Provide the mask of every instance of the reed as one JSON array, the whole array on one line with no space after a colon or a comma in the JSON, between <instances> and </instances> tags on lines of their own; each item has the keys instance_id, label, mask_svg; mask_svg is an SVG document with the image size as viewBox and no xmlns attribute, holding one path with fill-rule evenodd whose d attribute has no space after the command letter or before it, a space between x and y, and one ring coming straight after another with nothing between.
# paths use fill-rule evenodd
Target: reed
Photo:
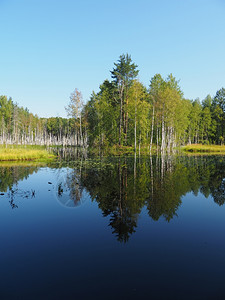
<instances>
[{"instance_id":1,"label":"reed","mask_svg":"<svg viewBox=\"0 0 225 300\"><path fill-rule=\"evenodd\" d=\"M225 146L215 145L209 145L195 144L191 144L193 145L188 145L183 147L182 149L185 151L190 152L195 152L200 153L198 152L217 153L225 153Z\"/></svg>"},{"instance_id":2,"label":"reed","mask_svg":"<svg viewBox=\"0 0 225 300\"><path fill-rule=\"evenodd\" d=\"M55 156L49 153L44 147L36 146L30 146L12 145L8 146L2 145L0 147L0 161L21 161L30 160L41 161L46 160L53 159Z\"/></svg>"}]
</instances>

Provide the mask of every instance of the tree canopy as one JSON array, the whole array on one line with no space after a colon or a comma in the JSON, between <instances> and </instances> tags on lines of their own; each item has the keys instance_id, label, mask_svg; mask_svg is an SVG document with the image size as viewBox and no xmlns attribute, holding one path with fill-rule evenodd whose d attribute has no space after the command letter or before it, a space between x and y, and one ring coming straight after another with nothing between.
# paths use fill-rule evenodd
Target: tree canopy
<instances>
[{"instance_id":1,"label":"tree canopy","mask_svg":"<svg viewBox=\"0 0 225 300\"><path fill-rule=\"evenodd\" d=\"M132 60L130 54L122 54L110 72L111 80L106 79L100 85L99 91L92 93L89 99L84 105L81 92L76 88L70 95L69 104L65 107L69 118L54 117L50 118L41 118L29 112L27 108L19 107L17 103L5 96L0 96L0 143L56 144L84 146L89 146L101 151L116 146L120 147L124 146L134 148L135 152L143 148L151 150L153 146L163 152L172 150L176 146L194 143L215 144L223 144L225 137L225 87L216 92L214 97L208 95L203 99L185 99L179 81L171 73L164 79L161 74L156 74L150 79L149 86L144 86L137 78L139 73L138 66Z\"/></svg>"}]
</instances>

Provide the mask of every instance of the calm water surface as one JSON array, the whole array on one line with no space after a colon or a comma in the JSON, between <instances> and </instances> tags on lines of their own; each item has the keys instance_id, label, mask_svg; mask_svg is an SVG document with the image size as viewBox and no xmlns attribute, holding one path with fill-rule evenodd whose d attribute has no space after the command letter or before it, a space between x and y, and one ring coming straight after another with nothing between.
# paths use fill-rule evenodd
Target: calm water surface
<instances>
[{"instance_id":1,"label":"calm water surface","mask_svg":"<svg viewBox=\"0 0 225 300\"><path fill-rule=\"evenodd\" d=\"M92 159L61 160L51 165L22 165L0 164L0 299L221 299L225 298L225 156L177 157L150 157L134 160L134 158Z\"/></svg>"}]
</instances>

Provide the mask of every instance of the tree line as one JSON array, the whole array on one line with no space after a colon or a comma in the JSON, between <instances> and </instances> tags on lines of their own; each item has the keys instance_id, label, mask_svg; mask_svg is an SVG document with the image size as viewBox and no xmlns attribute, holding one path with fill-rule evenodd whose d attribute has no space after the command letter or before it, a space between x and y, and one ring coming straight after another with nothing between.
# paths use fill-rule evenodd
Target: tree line
<instances>
[{"instance_id":1,"label":"tree line","mask_svg":"<svg viewBox=\"0 0 225 300\"><path fill-rule=\"evenodd\" d=\"M72 118L53 117L49 118L39 118L37 115L31 114L27 108L19 107L18 104L13 102L12 98L8 98L5 96L0 96L0 144L20 144L43 145L79 145L79 136L77 136L77 121Z\"/></svg>"},{"instance_id":2,"label":"tree line","mask_svg":"<svg viewBox=\"0 0 225 300\"><path fill-rule=\"evenodd\" d=\"M179 85L179 81L171 74L165 79L159 74L154 75L151 79L148 87L145 87L137 78L139 71L128 54L121 56L111 72L112 81L106 80L100 85L100 90L97 94L93 92L90 99L84 108L83 112L87 117L90 144L104 148L116 145L134 146L135 150L142 147L149 147L150 152L154 144L163 151L170 150L176 146L194 143L215 144L223 144L225 136L225 89L221 88L213 98L209 95L201 102L198 98L194 100L185 99L183 94Z\"/></svg>"},{"instance_id":3,"label":"tree line","mask_svg":"<svg viewBox=\"0 0 225 300\"><path fill-rule=\"evenodd\" d=\"M111 73L111 81L107 79L101 84L98 92L92 92L89 100L84 105L81 92L76 88L71 95L69 103L66 107L68 118L55 117L51 118L41 118L20 107L9 98L0 95L0 143L41 144L76 145L85 147L90 146L100 150L110 148L116 145L120 147L129 146L140 152L141 148L148 148L151 153L153 146L163 152L172 149L176 146L195 143L212 144L223 144L225 136L225 89L221 87L212 98L209 94L201 102L199 98L193 100L185 99L178 80L171 74L165 79L159 74L153 75L147 88L137 79L139 72L138 67L132 60L130 55L124 54L119 57Z\"/></svg>"}]
</instances>

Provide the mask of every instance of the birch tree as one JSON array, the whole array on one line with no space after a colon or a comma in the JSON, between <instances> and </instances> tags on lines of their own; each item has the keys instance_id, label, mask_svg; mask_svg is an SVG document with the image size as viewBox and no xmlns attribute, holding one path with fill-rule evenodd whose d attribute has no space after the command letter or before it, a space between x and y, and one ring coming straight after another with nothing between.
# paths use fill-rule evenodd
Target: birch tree
<instances>
[{"instance_id":1,"label":"birch tree","mask_svg":"<svg viewBox=\"0 0 225 300\"><path fill-rule=\"evenodd\" d=\"M83 100L82 94L77 88L71 93L70 97L70 101L69 104L65 108L67 112L67 115L75 119L75 122L79 121L79 129L80 133L79 140L79 145L82 146L83 146L83 142L82 125L82 116Z\"/></svg>"}]
</instances>

